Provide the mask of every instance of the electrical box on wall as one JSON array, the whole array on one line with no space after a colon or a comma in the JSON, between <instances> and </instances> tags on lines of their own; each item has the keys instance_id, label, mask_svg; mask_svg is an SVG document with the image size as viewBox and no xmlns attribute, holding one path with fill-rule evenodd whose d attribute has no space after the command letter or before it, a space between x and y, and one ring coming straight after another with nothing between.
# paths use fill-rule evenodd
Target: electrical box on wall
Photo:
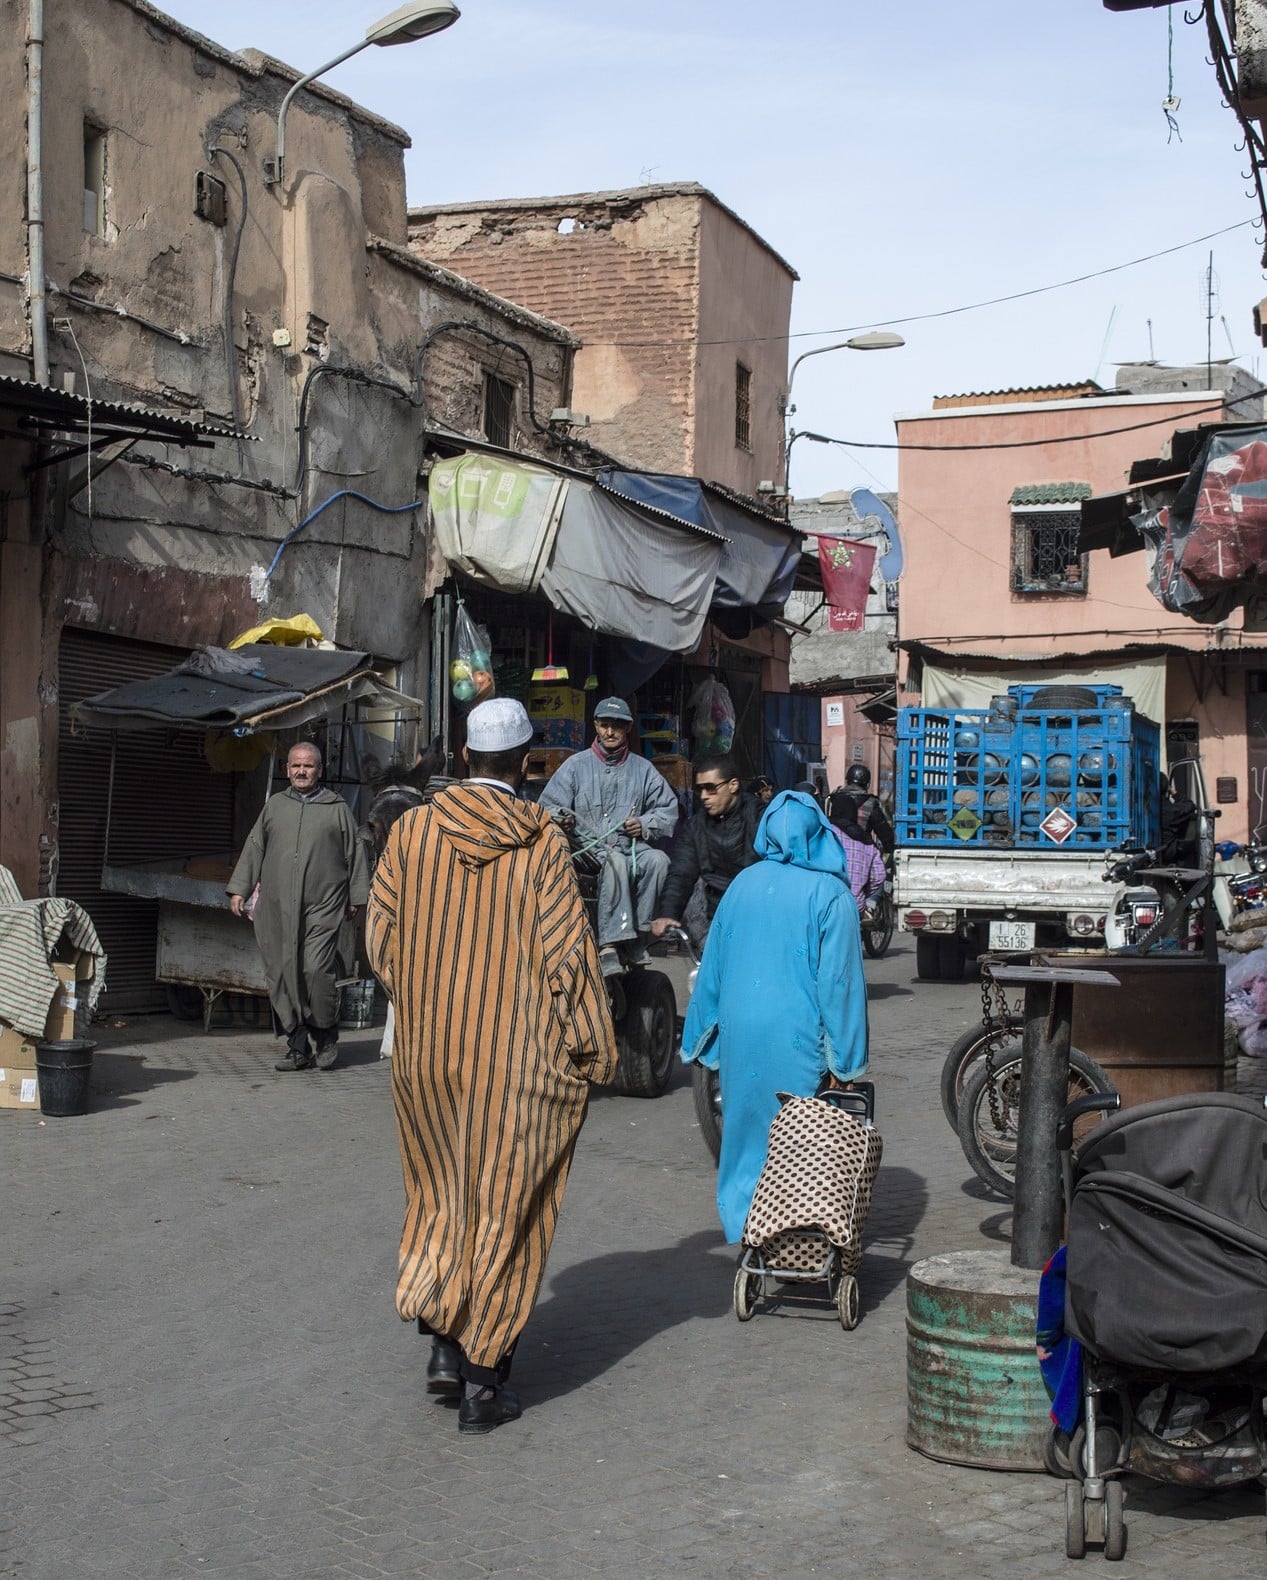
<instances>
[{"instance_id":1,"label":"electrical box on wall","mask_svg":"<svg viewBox=\"0 0 1267 1580\"><path fill-rule=\"evenodd\" d=\"M195 213L202 219L218 227L224 227L227 222L227 190L224 182L207 172L199 170L196 177L195 200Z\"/></svg>"}]
</instances>

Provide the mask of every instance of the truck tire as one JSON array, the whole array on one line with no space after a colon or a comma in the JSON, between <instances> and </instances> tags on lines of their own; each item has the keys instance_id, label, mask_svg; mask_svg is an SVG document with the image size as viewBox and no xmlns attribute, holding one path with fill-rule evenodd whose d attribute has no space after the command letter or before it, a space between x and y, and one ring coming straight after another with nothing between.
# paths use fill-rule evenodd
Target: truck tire
<instances>
[{"instance_id":1,"label":"truck tire","mask_svg":"<svg viewBox=\"0 0 1267 1580\"><path fill-rule=\"evenodd\" d=\"M942 940L933 936L918 935L916 942L916 955L917 977L919 981L934 981L941 980L941 952L940 947Z\"/></svg>"},{"instance_id":2,"label":"truck tire","mask_svg":"<svg viewBox=\"0 0 1267 1580\"><path fill-rule=\"evenodd\" d=\"M626 1095L652 1099L664 1093L671 1077L676 1047L676 999L670 979L660 971L634 970L626 976L624 986L626 1010L616 1028L619 1061L618 1088Z\"/></svg>"},{"instance_id":3,"label":"truck tire","mask_svg":"<svg viewBox=\"0 0 1267 1580\"><path fill-rule=\"evenodd\" d=\"M1056 685L1036 690L1026 709L1084 711L1098 709L1100 702L1095 691L1089 688L1067 685Z\"/></svg>"},{"instance_id":4,"label":"truck tire","mask_svg":"<svg viewBox=\"0 0 1267 1580\"><path fill-rule=\"evenodd\" d=\"M965 973L966 949L963 941L956 937L939 939L940 963L940 979L944 981L962 981Z\"/></svg>"}]
</instances>

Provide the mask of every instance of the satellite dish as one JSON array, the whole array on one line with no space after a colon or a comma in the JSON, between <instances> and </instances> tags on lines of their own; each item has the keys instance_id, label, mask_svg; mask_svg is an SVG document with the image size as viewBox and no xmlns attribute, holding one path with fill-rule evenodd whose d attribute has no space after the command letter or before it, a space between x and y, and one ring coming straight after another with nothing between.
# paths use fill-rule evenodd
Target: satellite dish
<instances>
[{"instance_id":1,"label":"satellite dish","mask_svg":"<svg viewBox=\"0 0 1267 1580\"><path fill-rule=\"evenodd\" d=\"M886 583L896 582L902 574L904 563L904 556L897 522L891 510L872 490L861 488L850 492L851 503L860 520L872 517L878 521L888 540L888 547L878 560L878 570Z\"/></svg>"}]
</instances>

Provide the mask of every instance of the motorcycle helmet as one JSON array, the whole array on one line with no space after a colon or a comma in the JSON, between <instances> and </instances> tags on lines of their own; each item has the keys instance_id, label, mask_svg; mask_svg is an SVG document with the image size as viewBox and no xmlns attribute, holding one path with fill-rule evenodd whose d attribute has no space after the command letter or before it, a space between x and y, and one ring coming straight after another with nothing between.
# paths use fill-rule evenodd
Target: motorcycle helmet
<instances>
[{"instance_id":1,"label":"motorcycle helmet","mask_svg":"<svg viewBox=\"0 0 1267 1580\"><path fill-rule=\"evenodd\" d=\"M854 763L847 770L845 781L847 786L866 790L870 787L871 777L870 769L863 763Z\"/></svg>"}]
</instances>

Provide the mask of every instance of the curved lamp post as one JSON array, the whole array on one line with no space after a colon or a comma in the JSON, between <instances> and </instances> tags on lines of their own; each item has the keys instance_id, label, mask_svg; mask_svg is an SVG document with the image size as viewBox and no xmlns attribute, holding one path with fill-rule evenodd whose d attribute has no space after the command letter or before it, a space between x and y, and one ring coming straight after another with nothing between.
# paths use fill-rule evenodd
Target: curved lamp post
<instances>
[{"instance_id":1,"label":"curved lamp post","mask_svg":"<svg viewBox=\"0 0 1267 1580\"><path fill-rule=\"evenodd\" d=\"M293 84L283 99L278 116L276 155L263 158L265 186L281 183L284 173L286 117L292 101L300 90L333 68L371 45L386 46L409 43L445 29L458 20L460 12L453 0L414 0L401 6L370 26L362 39L317 69L305 75Z\"/></svg>"},{"instance_id":2,"label":"curved lamp post","mask_svg":"<svg viewBox=\"0 0 1267 1580\"><path fill-rule=\"evenodd\" d=\"M904 337L892 331L870 331L844 341L808 350L794 360L789 371L787 389L784 397L783 410L785 417L789 417L796 409L790 402L792 387L797 369L802 362L810 357L840 350L870 351L900 348L905 345ZM821 436L806 433L800 434L789 432L785 438L784 459L784 487L785 493L789 486L788 470L792 445L797 437L806 437L817 440Z\"/></svg>"}]
</instances>

